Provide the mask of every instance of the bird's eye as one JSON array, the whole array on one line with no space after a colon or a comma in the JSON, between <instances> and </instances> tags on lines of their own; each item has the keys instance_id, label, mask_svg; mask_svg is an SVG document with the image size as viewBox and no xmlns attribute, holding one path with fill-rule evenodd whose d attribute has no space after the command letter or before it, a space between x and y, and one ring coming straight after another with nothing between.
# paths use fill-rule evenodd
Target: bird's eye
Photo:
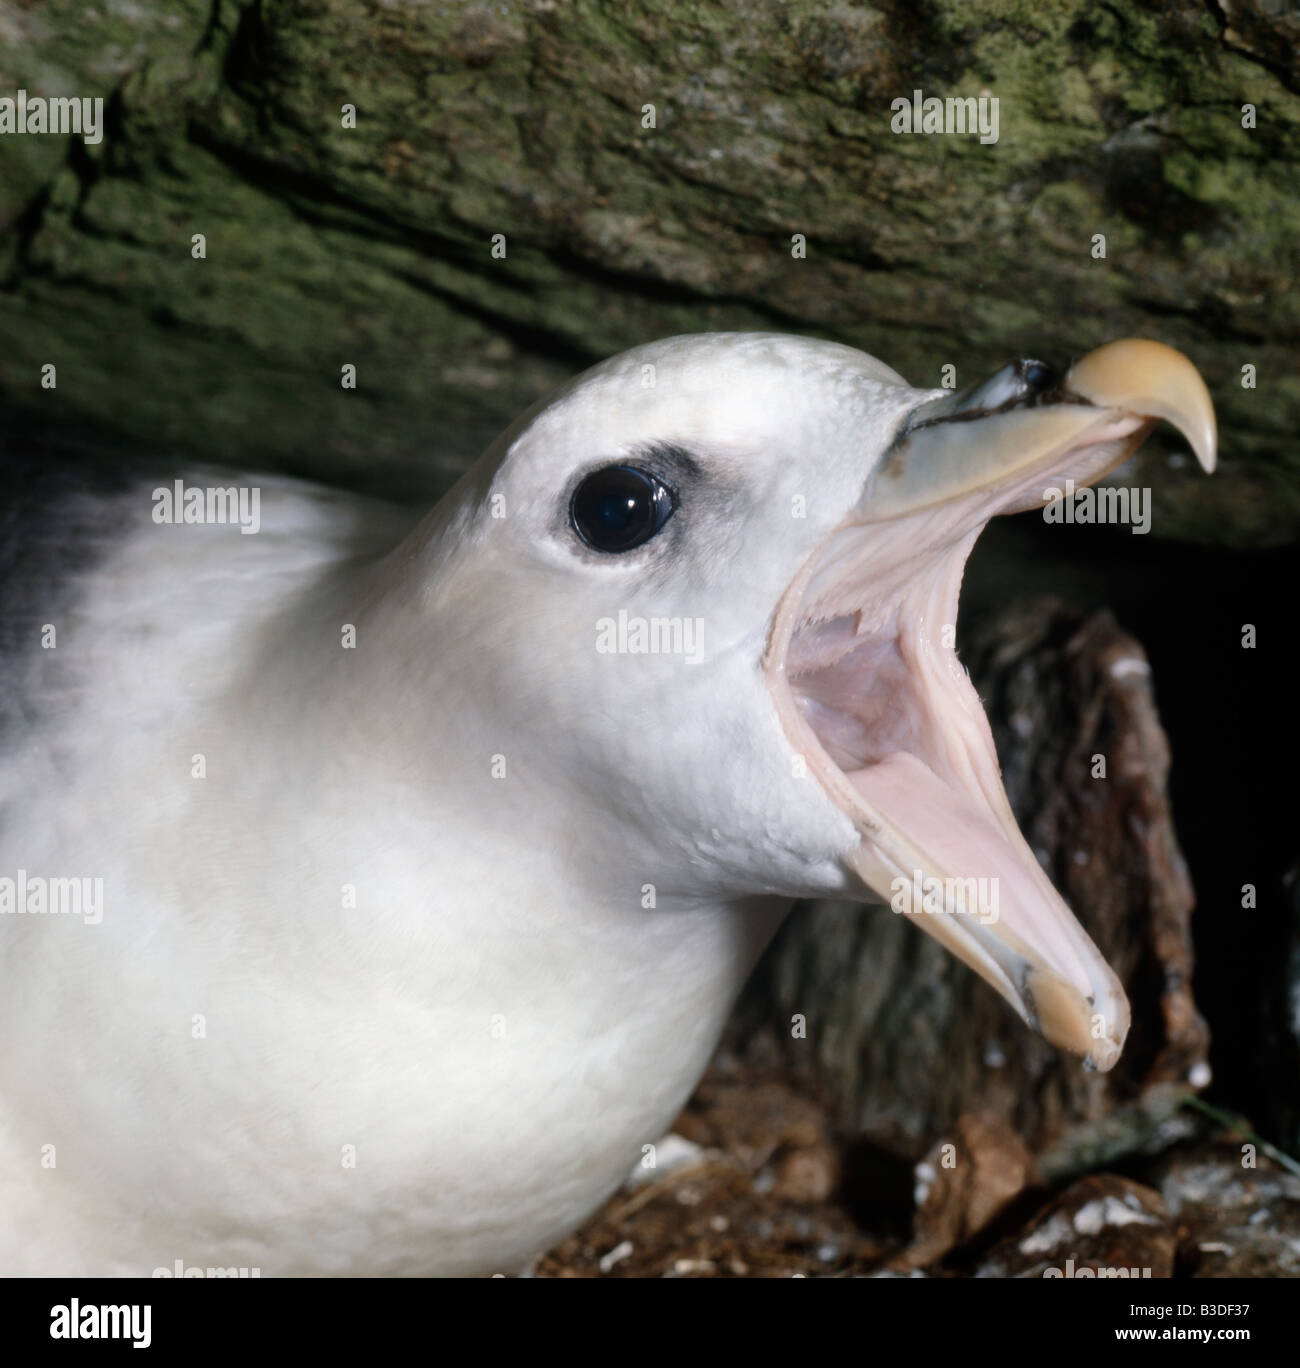
<instances>
[{"instance_id":1,"label":"bird's eye","mask_svg":"<svg viewBox=\"0 0 1300 1368\"><path fill-rule=\"evenodd\" d=\"M583 480L573 495L570 512L572 524L582 540L595 550L612 553L626 552L644 544L663 528L676 507L674 496L666 486L647 472L631 466L614 465L595 471Z\"/></svg>"}]
</instances>

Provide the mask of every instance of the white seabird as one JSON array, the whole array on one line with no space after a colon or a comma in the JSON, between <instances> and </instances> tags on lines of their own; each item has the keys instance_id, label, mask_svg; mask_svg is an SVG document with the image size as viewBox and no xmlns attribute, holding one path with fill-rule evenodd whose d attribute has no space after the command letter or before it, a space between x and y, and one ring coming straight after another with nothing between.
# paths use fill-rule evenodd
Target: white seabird
<instances>
[{"instance_id":1,"label":"white seabird","mask_svg":"<svg viewBox=\"0 0 1300 1368\"><path fill-rule=\"evenodd\" d=\"M920 872L945 911L909 910L1052 1041L1107 1069L1120 1052L1129 1014L1121 987L1032 858L1009 813L986 720L951 644L960 576L975 535L993 514L1038 505L1054 481L1091 482L1134 450L1158 417L1174 421L1210 470L1216 435L1206 388L1187 359L1155 342L1115 342L1058 377L1037 362L1017 362L965 395L914 389L881 363L848 347L773 334L675 337L600 364L522 416L423 519L286 479L261 479L257 535L218 523L159 525L152 485L94 502L103 543L20 585L21 650L5 661L7 727L0 794L0 1271L136 1275L183 1265L259 1268L263 1274L509 1273L575 1228L662 1135L703 1071L738 989L795 898L891 899ZM995 880L999 912L959 906L964 878ZM82 913L38 909L80 896ZM190 487L235 483L199 472Z\"/></svg>"}]
</instances>

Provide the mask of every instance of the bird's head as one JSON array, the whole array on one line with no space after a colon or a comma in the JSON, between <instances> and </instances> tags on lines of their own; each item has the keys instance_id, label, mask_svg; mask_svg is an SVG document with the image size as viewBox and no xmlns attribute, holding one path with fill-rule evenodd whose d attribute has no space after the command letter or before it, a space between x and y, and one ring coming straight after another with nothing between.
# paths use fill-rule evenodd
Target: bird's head
<instances>
[{"instance_id":1,"label":"bird's head","mask_svg":"<svg viewBox=\"0 0 1300 1368\"><path fill-rule=\"evenodd\" d=\"M767 333L669 338L599 364L524 415L484 456L425 531L426 553L438 562L432 600L479 605L458 667L463 731L483 753L502 751L532 804L591 814L563 847L597 887L637 908L650 885L660 908L758 895L843 897L890 902L982 975L1047 1039L1105 1069L1118 1058L1129 1020L1123 988L1039 867L1011 815L982 705L954 651L962 567L979 531L994 514L1044 506L1045 491L1070 477L1081 488L1121 463L1160 418L1175 423L1210 470L1216 445L1212 404L1190 361L1158 343L1131 340L1100 348L1060 375L1034 360L1014 363L968 391L917 390L872 357L846 346Z\"/></svg>"}]
</instances>

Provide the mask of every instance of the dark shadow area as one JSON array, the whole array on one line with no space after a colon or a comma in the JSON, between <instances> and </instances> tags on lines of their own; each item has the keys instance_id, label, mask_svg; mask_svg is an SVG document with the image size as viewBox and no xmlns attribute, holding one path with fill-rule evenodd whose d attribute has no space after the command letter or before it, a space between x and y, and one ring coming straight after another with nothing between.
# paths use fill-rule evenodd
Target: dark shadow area
<instances>
[{"instance_id":1,"label":"dark shadow area","mask_svg":"<svg viewBox=\"0 0 1300 1368\"><path fill-rule=\"evenodd\" d=\"M842 1204L860 1228L874 1236L905 1241L911 1239L913 1211L913 1163L909 1158L862 1139L853 1143L844 1154L840 1197Z\"/></svg>"}]
</instances>

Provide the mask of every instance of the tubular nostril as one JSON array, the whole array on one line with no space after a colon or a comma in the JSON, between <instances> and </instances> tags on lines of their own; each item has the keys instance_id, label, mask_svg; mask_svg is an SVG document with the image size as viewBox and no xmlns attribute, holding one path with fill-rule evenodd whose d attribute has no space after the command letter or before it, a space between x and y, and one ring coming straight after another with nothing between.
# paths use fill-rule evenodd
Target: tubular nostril
<instances>
[{"instance_id":1,"label":"tubular nostril","mask_svg":"<svg viewBox=\"0 0 1300 1368\"><path fill-rule=\"evenodd\" d=\"M1056 383L1056 374L1050 366L1038 360L1028 359L1021 363L1022 376L1027 385L1034 390L1045 390L1050 388Z\"/></svg>"}]
</instances>

